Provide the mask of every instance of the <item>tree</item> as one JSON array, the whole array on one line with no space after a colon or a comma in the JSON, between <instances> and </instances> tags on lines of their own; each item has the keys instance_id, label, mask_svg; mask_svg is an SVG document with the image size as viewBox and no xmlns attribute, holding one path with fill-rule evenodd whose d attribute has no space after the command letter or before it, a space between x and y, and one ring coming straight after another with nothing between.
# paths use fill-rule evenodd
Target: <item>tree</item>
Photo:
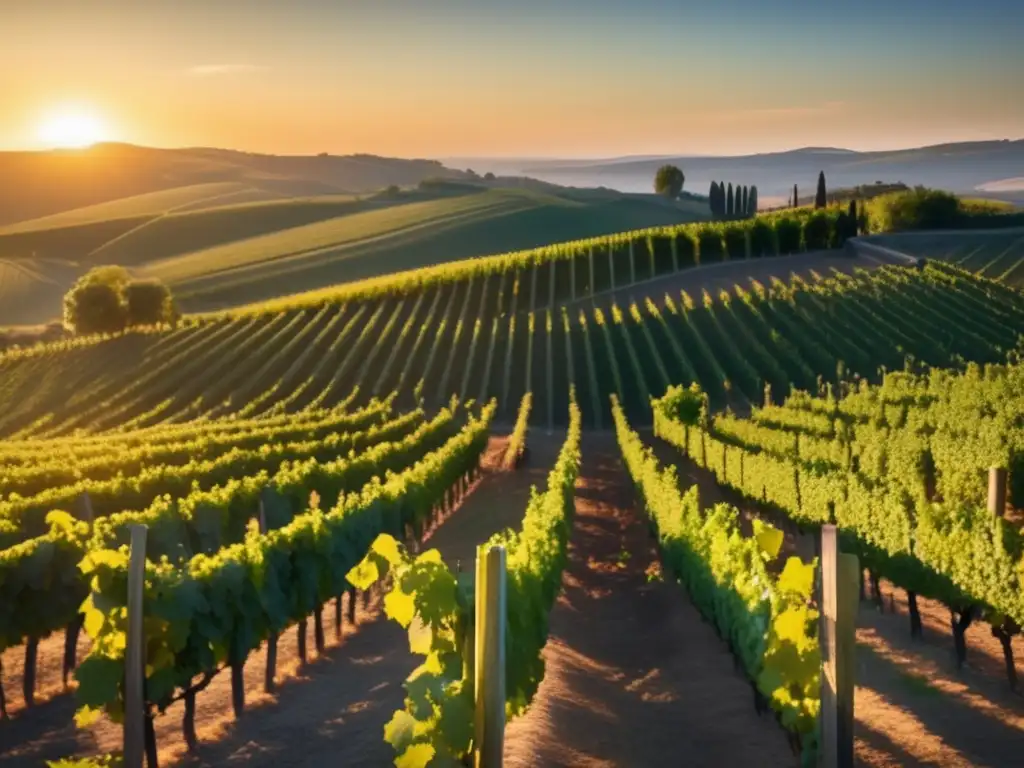
<instances>
[{"instance_id":1,"label":"tree","mask_svg":"<svg viewBox=\"0 0 1024 768\"><path fill-rule=\"evenodd\" d=\"M155 280L138 280L129 282L124 290L128 326L153 325L175 322L177 313L171 293L167 286L160 281Z\"/></svg>"},{"instance_id":2,"label":"tree","mask_svg":"<svg viewBox=\"0 0 1024 768\"><path fill-rule=\"evenodd\" d=\"M797 184L794 184L793 189L793 197L792 206L797 208L799 204L798 191Z\"/></svg>"},{"instance_id":3,"label":"tree","mask_svg":"<svg viewBox=\"0 0 1024 768\"><path fill-rule=\"evenodd\" d=\"M851 199L849 203L847 215L848 217L848 225L849 229L848 234L849 237L856 237L858 234L858 221L859 223L856 201L855 199Z\"/></svg>"},{"instance_id":4,"label":"tree","mask_svg":"<svg viewBox=\"0 0 1024 768\"><path fill-rule=\"evenodd\" d=\"M74 334L117 333L130 326L174 323L179 316L170 291L163 283L157 280L133 280L124 268L117 266L103 266L94 268L81 277L64 297L63 325Z\"/></svg>"},{"instance_id":5,"label":"tree","mask_svg":"<svg viewBox=\"0 0 1024 768\"><path fill-rule=\"evenodd\" d=\"M734 190L731 182L727 186L726 205L726 215L730 217L734 215Z\"/></svg>"},{"instance_id":6,"label":"tree","mask_svg":"<svg viewBox=\"0 0 1024 768\"><path fill-rule=\"evenodd\" d=\"M821 209L827 207L827 193L824 172L820 170L818 179L817 190L815 200L815 209Z\"/></svg>"},{"instance_id":7,"label":"tree","mask_svg":"<svg viewBox=\"0 0 1024 768\"><path fill-rule=\"evenodd\" d=\"M758 205L758 199L757 201L758 194L756 184L750 188L750 194L748 204L748 215L753 216L757 215Z\"/></svg>"},{"instance_id":8,"label":"tree","mask_svg":"<svg viewBox=\"0 0 1024 768\"><path fill-rule=\"evenodd\" d=\"M742 202L739 208L740 215L750 216L748 207L749 203L749 189L745 184L742 189Z\"/></svg>"},{"instance_id":9,"label":"tree","mask_svg":"<svg viewBox=\"0 0 1024 768\"><path fill-rule=\"evenodd\" d=\"M712 215L719 215L718 206L718 187L717 182L713 181L712 180L709 191L709 204Z\"/></svg>"},{"instance_id":10,"label":"tree","mask_svg":"<svg viewBox=\"0 0 1024 768\"><path fill-rule=\"evenodd\" d=\"M126 306L122 300L121 293L116 286L105 282L89 282L86 277L80 279L64 297L63 306L63 321L66 328L78 335L98 333L116 333L124 330L127 320Z\"/></svg>"},{"instance_id":11,"label":"tree","mask_svg":"<svg viewBox=\"0 0 1024 768\"><path fill-rule=\"evenodd\" d=\"M660 167L655 175L654 188L656 192L670 199L675 199L679 197L684 185L685 177L682 171L676 166L667 164Z\"/></svg>"}]
</instances>

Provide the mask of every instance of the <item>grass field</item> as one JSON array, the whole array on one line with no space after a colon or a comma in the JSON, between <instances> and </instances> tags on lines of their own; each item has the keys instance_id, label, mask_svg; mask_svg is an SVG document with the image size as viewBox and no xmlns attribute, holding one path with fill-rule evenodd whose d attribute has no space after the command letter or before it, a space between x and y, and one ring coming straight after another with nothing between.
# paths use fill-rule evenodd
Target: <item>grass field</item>
<instances>
[{"instance_id":1,"label":"grass field","mask_svg":"<svg viewBox=\"0 0 1024 768\"><path fill-rule=\"evenodd\" d=\"M0 259L0 319L7 317L18 318L18 324L25 325L41 324L53 319L55 302L58 314L60 309L60 299L76 280L79 273L77 266L71 263L48 259L32 260Z\"/></svg>"},{"instance_id":2,"label":"grass field","mask_svg":"<svg viewBox=\"0 0 1024 768\"><path fill-rule=\"evenodd\" d=\"M158 215L195 205L230 199L232 195L240 194L251 189L249 185L237 182L216 182L178 187L119 199L13 224L0 228L0 237L12 234L50 230L120 219L131 219Z\"/></svg>"},{"instance_id":3,"label":"grass field","mask_svg":"<svg viewBox=\"0 0 1024 768\"><path fill-rule=\"evenodd\" d=\"M942 260L1018 288L1024 288L1024 228L1007 230L915 233L905 233L880 236L871 239L881 244L913 256Z\"/></svg>"},{"instance_id":4,"label":"grass field","mask_svg":"<svg viewBox=\"0 0 1024 768\"><path fill-rule=\"evenodd\" d=\"M16 261L36 273L35 261L55 260L65 266L60 280L39 281L30 296L17 298L18 286L28 286L11 278L0 311L0 325L39 323L58 317L68 274L80 274L96 264L121 264L144 276L158 277L170 283L186 312L213 310L402 270L497 252L511 251L620 231L703 219L702 207L693 203L668 204L653 196L567 190L558 195L525 187L508 189L465 184L405 191L398 195L280 197L280 186L264 189L238 184L217 183L148 194L39 219L0 229L0 258Z\"/></svg>"}]
</instances>

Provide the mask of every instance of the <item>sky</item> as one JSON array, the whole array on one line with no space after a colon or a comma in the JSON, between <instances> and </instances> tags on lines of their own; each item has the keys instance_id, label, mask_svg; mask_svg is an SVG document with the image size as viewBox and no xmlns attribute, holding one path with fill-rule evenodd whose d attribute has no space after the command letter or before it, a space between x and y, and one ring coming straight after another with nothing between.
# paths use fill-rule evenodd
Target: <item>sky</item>
<instances>
[{"instance_id":1,"label":"sky","mask_svg":"<svg viewBox=\"0 0 1024 768\"><path fill-rule=\"evenodd\" d=\"M42 149L53 143L53 120L94 121L102 138L160 147L211 146L280 154L365 153L402 157L609 157L642 154L744 154L810 146L885 149L955 141L1024 137L1024 3L1019 0L863 0L853 3L830 0L627 0L290 0L144 0L0 0L0 149Z\"/></svg>"}]
</instances>

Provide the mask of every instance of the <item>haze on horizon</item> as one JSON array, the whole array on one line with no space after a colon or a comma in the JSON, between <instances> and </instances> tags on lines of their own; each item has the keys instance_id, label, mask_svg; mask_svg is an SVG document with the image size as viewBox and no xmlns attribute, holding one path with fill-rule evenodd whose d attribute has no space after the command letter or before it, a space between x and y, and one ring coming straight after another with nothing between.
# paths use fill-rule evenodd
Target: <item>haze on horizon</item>
<instances>
[{"instance_id":1,"label":"haze on horizon","mask_svg":"<svg viewBox=\"0 0 1024 768\"><path fill-rule=\"evenodd\" d=\"M297 0L293 3L100 0L91 4L61 0L25 5L2 0L4 25L0 26L0 149L49 149L57 109L57 127L87 122L101 139L155 146L212 146L277 154L366 153L402 157L605 157L648 154L746 154L811 145L867 150L1024 136L1024 100L1020 94L1024 55L1017 36L1024 27L1024 4L1016 0L978 0L971 4L937 0L866 0L854 6L798 0L725 0L717 3L662 0L586 0L498 2L486 0L374 0Z\"/></svg>"}]
</instances>

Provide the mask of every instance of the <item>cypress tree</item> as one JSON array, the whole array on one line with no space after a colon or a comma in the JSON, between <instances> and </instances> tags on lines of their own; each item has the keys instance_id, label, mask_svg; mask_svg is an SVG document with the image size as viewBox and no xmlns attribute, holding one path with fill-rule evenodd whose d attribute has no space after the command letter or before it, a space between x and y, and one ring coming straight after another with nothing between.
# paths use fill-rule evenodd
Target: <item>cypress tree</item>
<instances>
[{"instance_id":1,"label":"cypress tree","mask_svg":"<svg viewBox=\"0 0 1024 768\"><path fill-rule=\"evenodd\" d=\"M799 203L798 192L797 184L794 184L793 189L793 207L798 207Z\"/></svg>"},{"instance_id":2,"label":"cypress tree","mask_svg":"<svg viewBox=\"0 0 1024 768\"><path fill-rule=\"evenodd\" d=\"M823 171L820 171L819 174L815 202L815 209L821 209L827 207L827 194L825 178Z\"/></svg>"},{"instance_id":3,"label":"cypress tree","mask_svg":"<svg viewBox=\"0 0 1024 768\"><path fill-rule=\"evenodd\" d=\"M730 217L734 215L734 190L731 182L727 186L726 207L726 215Z\"/></svg>"},{"instance_id":4,"label":"cypress tree","mask_svg":"<svg viewBox=\"0 0 1024 768\"><path fill-rule=\"evenodd\" d=\"M849 203L848 212L849 237L856 237L858 234L858 213L855 199L851 199Z\"/></svg>"},{"instance_id":5,"label":"cypress tree","mask_svg":"<svg viewBox=\"0 0 1024 768\"><path fill-rule=\"evenodd\" d=\"M757 195L757 188L755 184L750 190L750 194L748 206L748 212L750 216L756 216L758 208Z\"/></svg>"},{"instance_id":6,"label":"cypress tree","mask_svg":"<svg viewBox=\"0 0 1024 768\"><path fill-rule=\"evenodd\" d=\"M709 194L709 204L712 215L717 215L717 183L713 180L710 185Z\"/></svg>"},{"instance_id":7,"label":"cypress tree","mask_svg":"<svg viewBox=\"0 0 1024 768\"><path fill-rule=\"evenodd\" d=\"M739 210L740 214L745 217L749 215L749 189L745 184L742 189L742 201Z\"/></svg>"}]
</instances>

